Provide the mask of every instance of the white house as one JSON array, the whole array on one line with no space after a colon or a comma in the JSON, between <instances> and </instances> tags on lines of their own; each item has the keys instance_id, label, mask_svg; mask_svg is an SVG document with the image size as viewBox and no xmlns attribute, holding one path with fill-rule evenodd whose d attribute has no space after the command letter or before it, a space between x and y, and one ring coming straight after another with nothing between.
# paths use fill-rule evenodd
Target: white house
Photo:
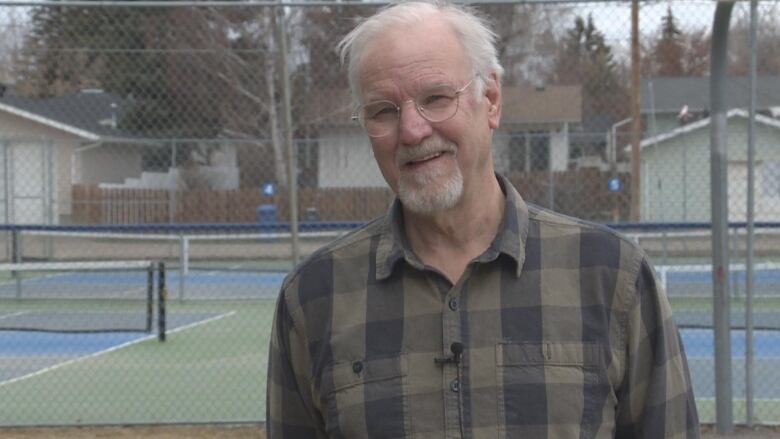
<instances>
[{"instance_id":1,"label":"white house","mask_svg":"<svg viewBox=\"0 0 780 439\"><path fill-rule=\"evenodd\" d=\"M709 222L711 217L710 190L710 118L708 117L645 139L641 143L641 221L666 222ZM755 215L756 221L778 221L780 217L780 120L757 114L755 129ZM728 179L729 221L746 221L747 176L748 114L745 110L733 109L727 113Z\"/></svg>"},{"instance_id":2,"label":"white house","mask_svg":"<svg viewBox=\"0 0 780 439\"><path fill-rule=\"evenodd\" d=\"M670 131L686 124L709 117L710 107L710 77L659 77L657 78L643 78L641 82L641 110L646 138ZM777 92L780 88L780 76L761 76L756 79L757 108L767 116L780 114L780 97ZM749 78L744 76L731 76L725 78L723 84L724 101L727 108L749 108Z\"/></svg>"},{"instance_id":3,"label":"white house","mask_svg":"<svg viewBox=\"0 0 780 439\"><path fill-rule=\"evenodd\" d=\"M12 95L0 97L0 221L7 223L35 223L48 224L66 221L72 211L71 200L72 184L79 183L118 182L141 173L142 162L140 149L121 144L123 139L131 139L131 135L118 128L117 123L126 107L119 97L96 90L88 90L79 93L45 99L34 99Z\"/></svg>"}]
</instances>

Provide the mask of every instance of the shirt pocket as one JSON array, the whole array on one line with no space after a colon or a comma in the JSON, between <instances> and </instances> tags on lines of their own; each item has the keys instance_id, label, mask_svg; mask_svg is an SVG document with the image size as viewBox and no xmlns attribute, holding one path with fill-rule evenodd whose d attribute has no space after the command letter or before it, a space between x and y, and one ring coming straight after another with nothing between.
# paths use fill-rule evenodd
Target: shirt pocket
<instances>
[{"instance_id":1,"label":"shirt pocket","mask_svg":"<svg viewBox=\"0 0 780 439\"><path fill-rule=\"evenodd\" d=\"M577 437L594 437L604 421L610 423L610 419L602 419L605 405L609 403L611 391L606 375L605 347L601 344L577 342L506 342L497 344L496 349L499 437L554 437L558 438Z\"/></svg>"},{"instance_id":2,"label":"shirt pocket","mask_svg":"<svg viewBox=\"0 0 780 439\"><path fill-rule=\"evenodd\" d=\"M363 359L337 363L330 369L329 378L323 381L323 391L328 412L326 416L326 428L330 437L345 438L401 438L410 436L406 383L407 369L407 358L405 354Z\"/></svg>"}]
</instances>

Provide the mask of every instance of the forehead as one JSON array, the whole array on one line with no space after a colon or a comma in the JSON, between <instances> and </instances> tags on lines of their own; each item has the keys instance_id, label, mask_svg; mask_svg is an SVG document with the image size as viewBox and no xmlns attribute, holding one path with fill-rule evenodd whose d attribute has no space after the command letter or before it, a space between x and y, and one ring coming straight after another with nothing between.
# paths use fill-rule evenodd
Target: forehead
<instances>
[{"instance_id":1,"label":"forehead","mask_svg":"<svg viewBox=\"0 0 780 439\"><path fill-rule=\"evenodd\" d=\"M422 88L445 84L453 84L467 78L470 71L470 65L464 50L452 28L441 19L433 17L423 25L394 25L368 43L359 67L359 78L361 94L365 97L368 95L394 93L400 94L415 93Z\"/></svg>"}]
</instances>

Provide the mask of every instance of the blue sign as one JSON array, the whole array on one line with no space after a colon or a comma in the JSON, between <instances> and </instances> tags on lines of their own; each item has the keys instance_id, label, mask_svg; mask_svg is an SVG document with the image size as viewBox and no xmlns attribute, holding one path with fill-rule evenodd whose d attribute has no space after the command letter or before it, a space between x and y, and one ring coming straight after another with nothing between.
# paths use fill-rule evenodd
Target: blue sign
<instances>
[{"instance_id":1,"label":"blue sign","mask_svg":"<svg viewBox=\"0 0 780 439\"><path fill-rule=\"evenodd\" d=\"M615 192L620 191L621 187L621 182L619 178L610 178L608 182L608 187L609 191L611 191Z\"/></svg>"},{"instance_id":2,"label":"blue sign","mask_svg":"<svg viewBox=\"0 0 780 439\"><path fill-rule=\"evenodd\" d=\"M274 196L276 188L274 183L264 183L262 187L262 191L264 195L269 196Z\"/></svg>"}]
</instances>

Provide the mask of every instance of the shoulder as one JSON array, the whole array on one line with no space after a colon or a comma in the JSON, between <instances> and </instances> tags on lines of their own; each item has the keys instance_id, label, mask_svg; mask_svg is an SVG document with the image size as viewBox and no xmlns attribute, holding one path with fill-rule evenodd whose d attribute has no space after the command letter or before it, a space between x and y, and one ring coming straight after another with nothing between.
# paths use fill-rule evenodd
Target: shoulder
<instances>
[{"instance_id":1,"label":"shoulder","mask_svg":"<svg viewBox=\"0 0 780 439\"><path fill-rule=\"evenodd\" d=\"M623 291L626 300L631 301L630 297L643 265L648 265L646 254L636 241L607 226L564 215L533 205L529 205L529 240L538 239L538 248L568 253L569 261L583 272L593 269L598 272L611 274L616 277L618 291Z\"/></svg>"},{"instance_id":2,"label":"shoulder","mask_svg":"<svg viewBox=\"0 0 780 439\"><path fill-rule=\"evenodd\" d=\"M642 250L635 240L605 225L580 219L555 212L529 203L529 221L538 230L545 229L541 233L545 231L553 237L568 237L581 240L585 246L613 243L603 250L619 250L643 254ZM615 244L621 246L621 248L615 248Z\"/></svg>"},{"instance_id":3,"label":"shoulder","mask_svg":"<svg viewBox=\"0 0 780 439\"><path fill-rule=\"evenodd\" d=\"M282 285L282 295L285 300L294 299L293 302L305 301L306 297L289 297L293 295L328 294L326 286L333 284L334 266L355 261L367 261L373 252L372 245L387 229L387 216L381 216L356 229L349 232L322 247L307 257L295 267L285 278ZM311 286L318 286L323 288L315 288L313 292Z\"/></svg>"}]
</instances>

